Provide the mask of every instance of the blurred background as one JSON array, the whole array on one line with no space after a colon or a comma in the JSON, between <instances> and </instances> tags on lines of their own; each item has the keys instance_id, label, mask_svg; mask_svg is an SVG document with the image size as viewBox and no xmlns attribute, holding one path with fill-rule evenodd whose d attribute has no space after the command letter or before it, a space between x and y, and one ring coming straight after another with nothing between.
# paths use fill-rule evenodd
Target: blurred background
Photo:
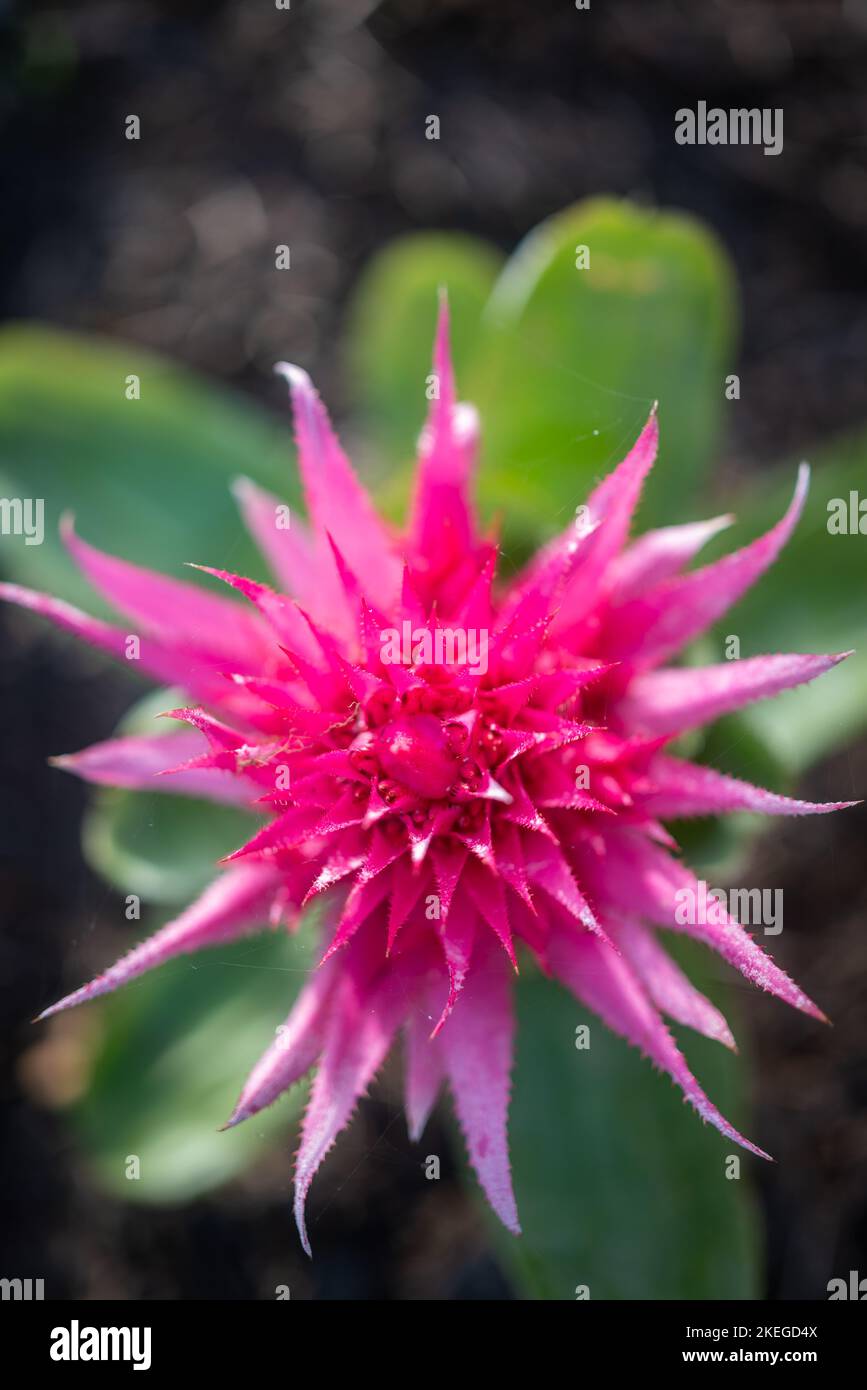
<instances>
[{"instance_id":1,"label":"blurred background","mask_svg":"<svg viewBox=\"0 0 867 1390\"><path fill-rule=\"evenodd\" d=\"M94 3L3 5L0 166L5 206L0 308L3 320L34 320L152 348L282 412L270 365L284 357L308 367L340 419L355 402L342 344L347 305L362 271L389 240L420 228L473 234L507 254L541 220L581 198L602 193L694 214L714 231L734 262L742 299L741 399L726 411L716 497L867 423L867 2L642 3L636 0L520 4L518 0L293 0L288 13L263 0ZM130 937L120 895L86 867L79 844L87 791L45 765L48 756L106 737L132 701L126 678L1 609L3 761L0 848L2 1062L1 1273L45 1277L51 1297L259 1299L286 1283L295 1297L477 1299L521 1296L517 1284L459 1174L459 1147L444 1117L435 1118L420 1155L406 1140L386 1074L316 1181L315 1263L304 1260L289 1222L290 1150L286 1140L213 1189L145 1206L101 1185L70 1113L88 1086L94 1017L36 1030L27 1021L63 990L115 958ZM863 810L806 822L774 823L755 846L740 882L783 886L787 926L773 953L836 1024L822 1031L770 1001L737 989L754 1111L750 1135L779 1161L758 1175L758 1224L768 1243L757 1292L767 1298L824 1298L827 1280L867 1266L867 948ZM754 147L681 148L673 140L674 110L697 104L783 108L785 155L773 159ZM862 735L817 762L798 780L799 794L820 801L864 794L867 746ZM418 1181L423 1153L442 1155L441 1182ZM274 246L291 244L292 273L274 274ZM141 141L123 138L128 114L141 117ZM439 115L442 139L425 141L425 118Z\"/></svg>"}]
</instances>

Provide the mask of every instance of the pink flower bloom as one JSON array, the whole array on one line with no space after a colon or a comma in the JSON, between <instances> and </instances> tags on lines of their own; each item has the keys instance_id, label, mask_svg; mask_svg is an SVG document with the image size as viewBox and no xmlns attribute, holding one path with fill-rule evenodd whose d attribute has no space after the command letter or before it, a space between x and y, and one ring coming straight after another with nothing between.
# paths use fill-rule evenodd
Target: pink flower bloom
<instances>
[{"instance_id":1,"label":"pink flower bloom","mask_svg":"<svg viewBox=\"0 0 867 1390\"><path fill-rule=\"evenodd\" d=\"M286 365L310 523L281 528L279 502L245 480L237 488L240 509L275 573L280 589L212 569L245 603L153 574L91 548L65 524L65 543L91 583L132 620L147 673L190 692L190 706L170 713L184 728L168 736L117 738L58 761L92 782L172 791L244 804L264 820L194 905L93 981L45 1011L45 1016L100 995L183 952L226 942L269 921L294 927L308 903L323 901L324 953L283 1027L248 1079L229 1124L251 1117L316 1066L297 1159L295 1215L306 1250L305 1201L312 1177L403 1029L407 1118L412 1137L420 1137L443 1080L449 1084L474 1168L493 1208L510 1231L519 1232L507 1147L507 1116L513 1045L512 979L520 948L673 1078L702 1118L757 1155L706 1097L672 1038L663 1015L733 1047L727 1022L667 955L655 928L681 931L706 943L751 981L816 1018L822 1014L737 922L718 912L713 923L679 924L674 895L697 886L662 821L744 810L790 815L830 811L851 803L811 804L768 792L665 751L673 737L754 700L810 680L841 661L842 655L767 655L695 669L665 664L726 611L774 560L798 520L808 484L803 467L790 509L766 535L720 561L683 573L688 562L729 519L662 528L630 542L630 521L658 447L655 410L625 460L597 487L577 519L504 588L495 587L496 543L478 529L469 497L478 426L472 410L456 403L443 308L433 359L439 390L423 434L414 499L405 535L386 528L352 471L306 373ZM7 584L0 592L122 659L128 634L53 598Z\"/></svg>"}]
</instances>

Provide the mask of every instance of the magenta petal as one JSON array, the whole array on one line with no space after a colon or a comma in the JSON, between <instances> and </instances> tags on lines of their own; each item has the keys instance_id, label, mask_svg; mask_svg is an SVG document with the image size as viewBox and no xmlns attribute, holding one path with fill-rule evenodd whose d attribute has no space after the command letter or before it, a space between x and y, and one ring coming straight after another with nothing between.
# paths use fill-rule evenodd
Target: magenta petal
<instances>
[{"instance_id":1,"label":"magenta petal","mask_svg":"<svg viewBox=\"0 0 867 1390\"><path fill-rule=\"evenodd\" d=\"M577 625L599 601L600 590L605 588L611 563L624 547L643 484L656 458L659 434L657 413L655 405L636 442L624 460L593 492L587 502L588 525L595 528L581 546L579 558L552 630L561 633Z\"/></svg>"},{"instance_id":2,"label":"magenta petal","mask_svg":"<svg viewBox=\"0 0 867 1390\"><path fill-rule=\"evenodd\" d=\"M312 1067L321 1049L324 1035L328 998L335 984L332 967L326 965L315 971L299 996L275 1040L255 1065L246 1082L233 1112L225 1128L237 1125L271 1104Z\"/></svg>"},{"instance_id":3,"label":"magenta petal","mask_svg":"<svg viewBox=\"0 0 867 1390\"><path fill-rule=\"evenodd\" d=\"M461 885L461 891L456 893L448 910L448 916L437 924L444 957L448 972L448 992L445 1004L431 1034L432 1039L438 1037L449 1019L453 1009L464 987L476 947L478 931L479 914Z\"/></svg>"},{"instance_id":4,"label":"magenta petal","mask_svg":"<svg viewBox=\"0 0 867 1390\"><path fill-rule=\"evenodd\" d=\"M504 882L498 873L486 868L474 858L466 865L464 885L478 912L479 916L493 932L503 948L513 968L517 971L517 964L508 913Z\"/></svg>"},{"instance_id":5,"label":"magenta petal","mask_svg":"<svg viewBox=\"0 0 867 1390\"><path fill-rule=\"evenodd\" d=\"M273 574L285 591L314 613L323 610L323 587L333 583L332 566L322 564L314 542L301 518L293 513L288 528L277 523L285 514L285 507L278 499L245 478L239 478L232 487L248 528L267 561ZM321 615L327 620L330 614L326 611Z\"/></svg>"},{"instance_id":6,"label":"magenta petal","mask_svg":"<svg viewBox=\"0 0 867 1390\"><path fill-rule=\"evenodd\" d=\"M389 910L387 952L391 952L398 934L416 907L423 892L430 889L431 881L428 875L414 868L408 856L404 855L396 861L392 870L391 892Z\"/></svg>"},{"instance_id":7,"label":"magenta petal","mask_svg":"<svg viewBox=\"0 0 867 1390\"><path fill-rule=\"evenodd\" d=\"M529 611L533 601L543 598L545 613L555 596L558 610L552 631L560 633L575 626L599 600L610 565L624 544L643 483L655 459L658 440L658 422L655 405L635 444L623 461L593 492L582 512L560 536L543 548L512 587L503 609L510 619L516 611Z\"/></svg>"},{"instance_id":8,"label":"magenta petal","mask_svg":"<svg viewBox=\"0 0 867 1390\"><path fill-rule=\"evenodd\" d=\"M592 492L587 503L591 523L598 520L600 524L591 541L591 553L594 563L594 570L601 570L602 565L620 553L627 539L632 519L646 478L655 461L659 440L658 407L654 404L637 440L622 462Z\"/></svg>"},{"instance_id":9,"label":"magenta petal","mask_svg":"<svg viewBox=\"0 0 867 1390\"><path fill-rule=\"evenodd\" d=\"M413 547L428 565L439 571L454 563L473 547L475 529L468 494L470 475L478 440L478 423L474 410L456 403L453 371L449 343L448 305L443 297L440 306L434 351L434 376L437 386L420 443L417 481L409 531Z\"/></svg>"},{"instance_id":10,"label":"magenta petal","mask_svg":"<svg viewBox=\"0 0 867 1390\"><path fill-rule=\"evenodd\" d=\"M215 567L194 565L193 567L218 579L241 594L256 607L269 625L265 640L267 650L255 670L256 674L273 667L276 643L283 643L310 657L315 657L318 650L307 623L296 603L273 591L266 585Z\"/></svg>"},{"instance_id":11,"label":"magenta petal","mask_svg":"<svg viewBox=\"0 0 867 1390\"><path fill-rule=\"evenodd\" d=\"M615 658L628 658L638 669L658 665L709 627L738 600L774 560L794 529L803 508L809 484L809 466L801 464L792 502L784 516L770 531L742 549L706 567L663 583L643 596L613 608L609 613L602 654Z\"/></svg>"},{"instance_id":12,"label":"magenta petal","mask_svg":"<svg viewBox=\"0 0 867 1390\"><path fill-rule=\"evenodd\" d=\"M272 869L246 865L225 872L212 882L199 898L177 918L164 926L91 982L45 1010L38 1016L41 1020L68 1008L110 992L138 976L180 955L232 940L250 931L261 929L267 918L269 905L279 885L279 877Z\"/></svg>"},{"instance_id":13,"label":"magenta petal","mask_svg":"<svg viewBox=\"0 0 867 1390\"><path fill-rule=\"evenodd\" d=\"M736 1051L734 1039L723 1015L692 983L664 949L653 931L638 922L622 921L611 933L639 977L653 1002L669 1017Z\"/></svg>"},{"instance_id":14,"label":"magenta petal","mask_svg":"<svg viewBox=\"0 0 867 1390\"><path fill-rule=\"evenodd\" d=\"M821 1019L825 1016L797 985L773 961L743 927L725 914L722 923L711 922L681 923L677 921L678 893L684 890L699 900L698 880L665 850L628 831L609 833L601 856L582 847L577 850L588 885L599 892L627 917L640 916L671 930L680 931L708 945L751 981L799 1010Z\"/></svg>"},{"instance_id":15,"label":"magenta petal","mask_svg":"<svg viewBox=\"0 0 867 1390\"><path fill-rule=\"evenodd\" d=\"M394 547L367 494L358 481L334 433L326 411L306 372L292 364L278 363L275 370L289 382L293 403L300 468L310 515L320 533L330 532L356 574L363 578L369 597L381 608L395 603L401 591L402 567Z\"/></svg>"},{"instance_id":16,"label":"magenta petal","mask_svg":"<svg viewBox=\"0 0 867 1390\"><path fill-rule=\"evenodd\" d=\"M595 934L605 935L586 898L577 885L573 872L559 846L537 835L524 837L527 876L531 883L541 889L559 905L582 929Z\"/></svg>"},{"instance_id":17,"label":"magenta petal","mask_svg":"<svg viewBox=\"0 0 867 1390\"><path fill-rule=\"evenodd\" d=\"M406 1024L405 1069L405 1108L410 1139L415 1143L420 1139L437 1098L444 1075L440 1041L430 1038L430 1020L425 1013L413 1013Z\"/></svg>"},{"instance_id":18,"label":"magenta petal","mask_svg":"<svg viewBox=\"0 0 867 1390\"><path fill-rule=\"evenodd\" d=\"M655 735L678 733L712 721L755 700L763 699L812 680L843 661L851 652L828 655L792 654L765 655L720 663L712 666L663 669L636 677L616 708L617 718L629 731Z\"/></svg>"},{"instance_id":19,"label":"magenta petal","mask_svg":"<svg viewBox=\"0 0 867 1390\"><path fill-rule=\"evenodd\" d=\"M64 601L12 583L0 583L0 597L49 619L62 630L69 632L94 647L104 651L134 670L138 668L166 685L182 685L201 693L205 690L213 692L223 684L200 658L181 648L147 635L139 636L139 655L134 659L128 656L128 641L131 634L92 617Z\"/></svg>"},{"instance_id":20,"label":"magenta petal","mask_svg":"<svg viewBox=\"0 0 867 1390\"><path fill-rule=\"evenodd\" d=\"M323 959L326 963L333 955L350 941L366 918L388 897L391 886L389 876L380 874L367 881L357 880L348 897L341 917L336 930Z\"/></svg>"},{"instance_id":21,"label":"magenta petal","mask_svg":"<svg viewBox=\"0 0 867 1390\"><path fill-rule=\"evenodd\" d=\"M178 765L195 758L202 750L202 739L196 731L185 733L156 736L129 736L97 743L77 753L59 756L52 760L54 765L96 784L185 795L236 805L250 805L259 794L256 784L227 771L216 768L177 769ZM168 771L171 776L160 776Z\"/></svg>"},{"instance_id":22,"label":"magenta petal","mask_svg":"<svg viewBox=\"0 0 867 1390\"><path fill-rule=\"evenodd\" d=\"M612 566L611 585L615 602L619 603L643 593L650 587L679 572L710 539L731 524L734 518L729 515L722 515L706 521L666 527L651 531L640 537L616 558Z\"/></svg>"},{"instance_id":23,"label":"magenta petal","mask_svg":"<svg viewBox=\"0 0 867 1390\"><path fill-rule=\"evenodd\" d=\"M460 998L439 1039L458 1118L466 1140L469 1156L492 1208L509 1231L521 1234L511 1179L507 1137L507 1123L514 1030L510 971L495 945L479 951Z\"/></svg>"},{"instance_id":24,"label":"magenta petal","mask_svg":"<svg viewBox=\"0 0 867 1390\"><path fill-rule=\"evenodd\" d=\"M182 644L240 670L254 669L265 657L268 647L267 637L258 619L240 605L191 584L184 583L134 565L92 547L75 534L71 518L65 518L61 528L63 540L79 567L93 585L114 608L129 615L158 637Z\"/></svg>"},{"instance_id":25,"label":"magenta petal","mask_svg":"<svg viewBox=\"0 0 867 1390\"><path fill-rule=\"evenodd\" d=\"M610 1028L624 1037L670 1075L702 1118L712 1124L725 1136L759 1157L770 1157L734 1129L704 1094L629 964L608 945L589 935L573 935L564 931L553 935L549 953L552 969L584 1004L599 1015Z\"/></svg>"},{"instance_id":26,"label":"magenta petal","mask_svg":"<svg viewBox=\"0 0 867 1390\"><path fill-rule=\"evenodd\" d=\"M793 816L828 813L860 804L855 802L813 803L774 793L706 767L659 755L651 763L650 779L654 790L640 798L641 809L654 817L674 819L748 811L771 815Z\"/></svg>"},{"instance_id":27,"label":"magenta petal","mask_svg":"<svg viewBox=\"0 0 867 1390\"><path fill-rule=\"evenodd\" d=\"M338 1134L349 1120L356 1103L383 1062L406 1005L399 975L391 973L369 991L354 988L354 982L344 978L344 987L337 996L321 1061L313 1086L309 1105L304 1118L296 1167L294 1212L302 1244L308 1256L312 1254L306 1227L305 1212L306 1197L314 1175Z\"/></svg>"}]
</instances>

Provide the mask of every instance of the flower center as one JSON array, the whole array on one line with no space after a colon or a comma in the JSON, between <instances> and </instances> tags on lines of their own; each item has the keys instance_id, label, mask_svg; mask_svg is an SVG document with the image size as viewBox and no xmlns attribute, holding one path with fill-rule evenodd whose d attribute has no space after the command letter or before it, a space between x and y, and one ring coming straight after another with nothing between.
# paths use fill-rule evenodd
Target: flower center
<instances>
[{"instance_id":1,"label":"flower center","mask_svg":"<svg viewBox=\"0 0 867 1390\"><path fill-rule=\"evenodd\" d=\"M433 800L445 797L457 776L459 764L441 721L431 714L420 713L401 716L386 723L376 734L376 749L382 769L388 776L420 797Z\"/></svg>"}]
</instances>

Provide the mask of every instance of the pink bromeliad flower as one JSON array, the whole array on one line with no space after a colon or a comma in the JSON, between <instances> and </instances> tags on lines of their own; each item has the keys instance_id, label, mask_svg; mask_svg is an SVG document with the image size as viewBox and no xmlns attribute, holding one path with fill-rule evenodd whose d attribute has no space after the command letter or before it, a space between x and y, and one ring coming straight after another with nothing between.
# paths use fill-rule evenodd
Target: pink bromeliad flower
<instances>
[{"instance_id":1,"label":"pink bromeliad flower","mask_svg":"<svg viewBox=\"0 0 867 1390\"><path fill-rule=\"evenodd\" d=\"M294 927L308 903L324 902L322 960L243 1089L230 1125L256 1114L316 1066L297 1157L295 1211L306 1251L305 1201L313 1176L402 1029L408 1125L419 1137L444 1079L449 1084L474 1169L505 1227L520 1232L506 1144L513 1043L512 977L522 950L672 1077L701 1116L754 1154L763 1152L737 1133L705 1096L663 1021L663 1014L731 1047L729 1026L666 953L655 928L675 929L704 942L750 980L808 1014L823 1015L738 923L717 911L714 923L683 925L675 918L675 894L698 889L663 821L744 810L790 815L830 811L851 803L813 804L776 795L670 753L671 739L731 710L816 677L840 661L841 655L767 655L696 669L667 663L721 615L774 560L797 522L808 484L804 467L787 514L762 538L715 563L684 573L691 558L730 518L666 527L629 541L630 521L658 447L655 409L626 459L594 490L580 516L505 587L495 585L497 546L475 523L470 494L478 425L473 410L456 402L443 308L433 358L439 389L422 436L414 500L405 534L395 534L379 519L341 449L306 373L281 364L291 391L309 529L246 480L237 486L241 510L281 586L277 590L221 570L208 570L247 603L155 575L91 548L65 524L65 542L89 581L136 624L141 664L155 679L189 691L190 705L170 714L187 727L170 735L115 738L60 761L91 782L178 792L242 804L263 817L263 825L227 862L197 902L89 984L47 1009L44 1016L97 997L179 954L228 941L269 922ZM6 584L0 592L123 660L130 635L51 597Z\"/></svg>"}]
</instances>

